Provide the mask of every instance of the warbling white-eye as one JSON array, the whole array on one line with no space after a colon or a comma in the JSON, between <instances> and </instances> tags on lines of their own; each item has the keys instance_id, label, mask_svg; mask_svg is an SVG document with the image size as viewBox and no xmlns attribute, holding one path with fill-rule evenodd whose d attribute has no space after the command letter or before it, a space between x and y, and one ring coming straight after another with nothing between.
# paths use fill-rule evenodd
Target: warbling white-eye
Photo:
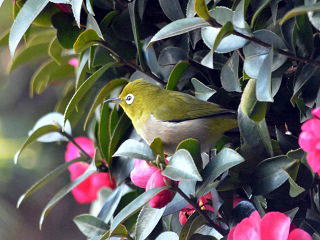
<instances>
[{"instance_id":1,"label":"warbling white-eye","mask_svg":"<svg viewBox=\"0 0 320 240\"><path fill-rule=\"evenodd\" d=\"M232 111L224 109L215 104L200 100L190 95L180 92L163 89L142 79L138 79L127 84L122 91L119 97L107 100L109 102L118 102L132 122L134 127L140 136L150 145L155 138L160 137L163 142L164 151L169 154L174 153L178 144L182 141L188 138L193 138L200 141L202 151L207 151L214 146L217 141L221 138L224 132L234 128L237 126L235 115Z\"/></svg>"}]
</instances>

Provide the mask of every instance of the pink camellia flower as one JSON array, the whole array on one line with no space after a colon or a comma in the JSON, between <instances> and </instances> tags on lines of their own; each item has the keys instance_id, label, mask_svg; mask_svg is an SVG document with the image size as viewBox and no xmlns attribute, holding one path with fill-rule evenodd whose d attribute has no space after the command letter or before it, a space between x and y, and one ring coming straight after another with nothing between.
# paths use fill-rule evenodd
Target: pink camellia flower
<instances>
[{"instance_id":1,"label":"pink camellia flower","mask_svg":"<svg viewBox=\"0 0 320 240\"><path fill-rule=\"evenodd\" d=\"M254 211L249 217L244 219L238 224L230 230L227 240L312 240L311 236L306 232L298 228L294 230L289 233L290 227L290 218L284 214L279 212L270 212L266 214L262 219L258 212Z\"/></svg>"},{"instance_id":2,"label":"pink camellia flower","mask_svg":"<svg viewBox=\"0 0 320 240\"><path fill-rule=\"evenodd\" d=\"M165 191L160 192L149 201L149 205L153 208L161 208L167 205L173 198L175 193L173 191L167 190L163 190ZM167 186L166 181L165 183L164 179L172 184L176 184L176 182L171 180L168 178L162 175L161 170L162 169L157 169L151 176L148 181L146 187L146 191L150 190L151 189L160 187L165 186Z\"/></svg>"},{"instance_id":3,"label":"pink camellia flower","mask_svg":"<svg viewBox=\"0 0 320 240\"><path fill-rule=\"evenodd\" d=\"M153 167L145 161L143 160L138 159L134 159L134 168L131 173L130 176L131 180L133 183L135 185L141 188L146 188L147 184L148 181L153 173L159 169L154 167Z\"/></svg>"},{"instance_id":4,"label":"pink camellia flower","mask_svg":"<svg viewBox=\"0 0 320 240\"><path fill-rule=\"evenodd\" d=\"M79 61L77 58L71 58L68 62L68 64L74 67L78 67Z\"/></svg>"},{"instance_id":5,"label":"pink camellia flower","mask_svg":"<svg viewBox=\"0 0 320 240\"><path fill-rule=\"evenodd\" d=\"M111 179L108 173L98 173L92 175L72 190L72 193L77 202L82 204L91 202L97 199L97 195L101 188L105 188L114 189L115 187L115 183L114 179ZM71 181L73 181L84 173L89 166L89 164L84 162L79 162L70 165L68 169L69 169ZM88 138L84 137L75 138L75 142L89 155L92 157L94 156L94 145L92 141ZM65 154L65 161L68 162L81 156L80 151L73 143L69 142Z\"/></svg>"},{"instance_id":6,"label":"pink camellia flower","mask_svg":"<svg viewBox=\"0 0 320 240\"><path fill-rule=\"evenodd\" d=\"M212 211L213 212L214 210L212 206L212 197L211 193L208 193L200 198L198 204L201 209L204 210ZM179 221L181 225L184 225L187 221L187 220L195 211L195 210L192 205L187 205L186 207L179 211Z\"/></svg>"},{"instance_id":7,"label":"pink camellia flower","mask_svg":"<svg viewBox=\"0 0 320 240\"><path fill-rule=\"evenodd\" d=\"M312 170L320 175L320 108L317 108L312 111L312 119L308 120L303 124L301 128L302 130L299 137L299 144L302 149L306 152L307 152L307 156L306 158L308 163Z\"/></svg>"}]
</instances>

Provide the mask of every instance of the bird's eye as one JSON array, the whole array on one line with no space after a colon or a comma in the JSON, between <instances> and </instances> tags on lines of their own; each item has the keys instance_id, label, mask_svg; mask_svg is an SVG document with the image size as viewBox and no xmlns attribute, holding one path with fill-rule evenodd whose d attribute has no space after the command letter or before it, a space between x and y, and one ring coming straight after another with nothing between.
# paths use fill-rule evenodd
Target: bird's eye
<instances>
[{"instance_id":1,"label":"bird's eye","mask_svg":"<svg viewBox=\"0 0 320 240\"><path fill-rule=\"evenodd\" d=\"M134 98L133 94L128 94L125 99L126 103L128 104L132 104L134 100Z\"/></svg>"}]
</instances>

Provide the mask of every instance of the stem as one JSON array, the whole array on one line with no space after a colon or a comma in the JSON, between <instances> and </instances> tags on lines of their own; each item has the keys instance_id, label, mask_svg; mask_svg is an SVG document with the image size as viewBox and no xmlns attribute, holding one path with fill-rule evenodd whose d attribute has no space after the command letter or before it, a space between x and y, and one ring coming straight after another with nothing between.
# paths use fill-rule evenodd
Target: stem
<instances>
[{"instance_id":1,"label":"stem","mask_svg":"<svg viewBox=\"0 0 320 240\"><path fill-rule=\"evenodd\" d=\"M89 159L91 159L91 156L78 144L72 136L65 132L59 132L65 137L77 147L82 153L84 155Z\"/></svg>"},{"instance_id":2,"label":"stem","mask_svg":"<svg viewBox=\"0 0 320 240\"><path fill-rule=\"evenodd\" d=\"M320 61L315 60L303 57L301 57L297 56L292 53L281 49L276 49L275 47L274 51L291 59L301 62L305 63L309 63L320 67ZM252 36L248 36L239 32L235 30L234 30L232 34L243 38L247 40L255 43L259 45L267 48L271 48L273 46L272 45L261 40ZM212 27L216 28L220 28L223 26L215 21L211 21L209 20L208 22Z\"/></svg>"},{"instance_id":3,"label":"stem","mask_svg":"<svg viewBox=\"0 0 320 240\"><path fill-rule=\"evenodd\" d=\"M181 197L182 197L202 216L206 219L207 223L222 235L224 236L227 235L228 231L227 231L214 222L214 220L213 220L202 210L201 209L197 203L198 202L195 202L184 193L180 188L176 187L173 186L172 189L174 191L181 195Z\"/></svg>"},{"instance_id":4,"label":"stem","mask_svg":"<svg viewBox=\"0 0 320 240\"><path fill-rule=\"evenodd\" d=\"M128 61L123 57L121 56L110 47L107 42L103 41L93 41L99 44L106 49L113 55L117 58L124 64L137 71L143 72L145 74L156 81L162 84L163 85L167 84L162 80L156 76L150 73L145 71L139 66Z\"/></svg>"}]
</instances>

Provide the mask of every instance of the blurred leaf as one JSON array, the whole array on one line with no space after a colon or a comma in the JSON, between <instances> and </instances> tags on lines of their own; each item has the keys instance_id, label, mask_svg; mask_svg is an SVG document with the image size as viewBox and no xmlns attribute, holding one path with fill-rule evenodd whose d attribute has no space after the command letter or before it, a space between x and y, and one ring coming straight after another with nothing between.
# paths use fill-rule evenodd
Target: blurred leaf
<instances>
[{"instance_id":1,"label":"blurred leaf","mask_svg":"<svg viewBox=\"0 0 320 240\"><path fill-rule=\"evenodd\" d=\"M293 17L300 15L305 14L309 12L316 11L320 11L320 3L316 3L308 6L300 6L292 9L285 14L282 18L279 23L281 25L283 24L288 20Z\"/></svg>"},{"instance_id":2,"label":"blurred leaf","mask_svg":"<svg viewBox=\"0 0 320 240\"><path fill-rule=\"evenodd\" d=\"M9 38L9 34L10 30L8 30L10 29L6 30L0 34L0 47L5 46L8 44Z\"/></svg>"},{"instance_id":3,"label":"blurred leaf","mask_svg":"<svg viewBox=\"0 0 320 240\"><path fill-rule=\"evenodd\" d=\"M31 80L30 83L30 96L34 96L34 93L39 94L41 94L48 86L51 82L68 78L74 75L74 69L70 64L69 66L68 62L71 58L71 56L67 56L69 57L63 57L61 60L61 65L59 65L55 62L52 60L50 60L42 64L33 75Z\"/></svg>"},{"instance_id":4,"label":"blurred leaf","mask_svg":"<svg viewBox=\"0 0 320 240\"><path fill-rule=\"evenodd\" d=\"M217 178L223 173L233 167L245 161L245 159L238 153L232 149L228 148L223 148L214 158L214 159L207 164L203 171L202 176L204 180L201 184L197 189L197 196L202 196L207 193L210 189L210 184L212 184L216 178Z\"/></svg>"},{"instance_id":5,"label":"blurred leaf","mask_svg":"<svg viewBox=\"0 0 320 240\"><path fill-rule=\"evenodd\" d=\"M24 3L24 4L20 10L13 23L10 31L9 40L9 47L11 55L12 57L14 54L17 46L31 24L49 2L49 0L29 0Z\"/></svg>"},{"instance_id":6,"label":"blurred leaf","mask_svg":"<svg viewBox=\"0 0 320 240\"><path fill-rule=\"evenodd\" d=\"M97 80L101 77L103 73L114 65L114 63L112 62L110 63L109 63L100 68L95 72L84 82L81 85L77 90L71 99L68 105L65 110L64 115L65 123L66 121L74 110L75 110L75 108L80 101L86 94Z\"/></svg>"},{"instance_id":7,"label":"blurred leaf","mask_svg":"<svg viewBox=\"0 0 320 240\"><path fill-rule=\"evenodd\" d=\"M69 49L73 48L73 46L75 42L82 30L73 24L74 20L73 20L72 16L69 15L61 12L56 14L52 17L52 24L57 30L57 38L59 42L63 48ZM77 2L81 2L83 1L79 1Z\"/></svg>"},{"instance_id":8,"label":"blurred leaf","mask_svg":"<svg viewBox=\"0 0 320 240\"><path fill-rule=\"evenodd\" d=\"M301 187L289 176L288 180L290 185L290 189L289 193L290 197L294 198L295 197L296 197L301 194L301 193L305 191L305 189Z\"/></svg>"},{"instance_id":9,"label":"blurred leaf","mask_svg":"<svg viewBox=\"0 0 320 240\"><path fill-rule=\"evenodd\" d=\"M116 10L112 11L110 11L102 20L100 24L101 29L102 33L104 33L108 30L107 29L110 25L115 16L116 16L120 13Z\"/></svg>"},{"instance_id":10,"label":"blurred leaf","mask_svg":"<svg viewBox=\"0 0 320 240\"><path fill-rule=\"evenodd\" d=\"M10 65L9 64L8 72L10 73L18 67L23 64L25 64L37 59L40 60L40 59L48 56L48 43L43 43L35 45L34 45L27 47L29 46L27 46L18 50L14 56Z\"/></svg>"},{"instance_id":11,"label":"blurred leaf","mask_svg":"<svg viewBox=\"0 0 320 240\"><path fill-rule=\"evenodd\" d=\"M0 9L2 5L4 1L5 0L0 0Z\"/></svg>"},{"instance_id":12,"label":"blurred leaf","mask_svg":"<svg viewBox=\"0 0 320 240\"><path fill-rule=\"evenodd\" d=\"M225 90L230 92L233 91L237 92L241 92L240 84L239 79L238 73L239 61L239 55L235 50L232 55L228 60L227 63L223 65L220 76L222 85Z\"/></svg>"},{"instance_id":13,"label":"blurred leaf","mask_svg":"<svg viewBox=\"0 0 320 240\"><path fill-rule=\"evenodd\" d=\"M260 14L268 5L272 0L264 0L262 1L261 2L259 8L256 10L251 20L251 22L250 27L253 28L256 21L256 20Z\"/></svg>"},{"instance_id":14,"label":"blurred leaf","mask_svg":"<svg viewBox=\"0 0 320 240\"><path fill-rule=\"evenodd\" d=\"M149 161L151 161L155 160L155 157L152 151L149 146L144 143L138 141L133 139L129 139L127 140L121 144L117 151L113 154L113 157L121 156L124 157L141 159Z\"/></svg>"},{"instance_id":15,"label":"blurred leaf","mask_svg":"<svg viewBox=\"0 0 320 240\"><path fill-rule=\"evenodd\" d=\"M136 224L136 231L135 238L138 240L143 240L147 238L148 236L153 230L160 220L162 216L165 209L165 207L164 207L160 209L155 208L151 208L149 205L145 205L141 210L138 217Z\"/></svg>"},{"instance_id":16,"label":"blurred leaf","mask_svg":"<svg viewBox=\"0 0 320 240\"><path fill-rule=\"evenodd\" d=\"M24 193L20 196L17 202L17 208L19 208L22 202L30 196L35 192L46 185L53 180L63 173L68 167L74 163L78 162L82 162L86 160L86 159L82 157L71 160L72 161L68 162L64 163L58 166L58 167L51 171L39 180L34 184Z\"/></svg>"},{"instance_id":17,"label":"blurred leaf","mask_svg":"<svg viewBox=\"0 0 320 240\"><path fill-rule=\"evenodd\" d=\"M194 3L194 7L195 11L199 17L200 17L207 21L211 19L211 17L209 13L208 8L206 4L205 0L195 0Z\"/></svg>"},{"instance_id":18,"label":"blurred leaf","mask_svg":"<svg viewBox=\"0 0 320 240\"><path fill-rule=\"evenodd\" d=\"M71 6L73 14L77 24L78 28L80 28L80 17L81 11L83 0L71 0Z\"/></svg>"},{"instance_id":19,"label":"blurred leaf","mask_svg":"<svg viewBox=\"0 0 320 240\"><path fill-rule=\"evenodd\" d=\"M35 141L40 137L48 133L55 132L60 132L61 130L61 128L59 126L55 125L47 125L42 127L41 127L36 130L29 136L20 149L15 155L14 158L14 163L16 164L20 155L25 148L31 143Z\"/></svg>"},{"instance_id":20,"label":"blurred leaf","mask_svg":"<svg viewBox=\"0 0 320 240\"><path fill-rule=\"evenodd\" d=\"M39 226L41 230L42 226L42 225L45 218L49 213L54 206L64 197L73 189L78 186L78 185L84 181L89 177L96 172L96 169L94 161L92 161L92 162L88 168L82 175L77 178L72 182L68 184L59 190L51 199L47 204L43 210L40 217Z\"/></svg>"},{"instance_id":21,"label":"blurred leaf","mask_svg":"<svg viewBox=\"0 0 320 240\"><path fill-rule=\"evenodd\" d=\"M73 46L74 51L77 53L79 53L92 46L98 43L96 42L102 40L96 32L95 30L91 29L87 29L79 35Z\"/></svg>"},{"instance_id":22,"label":"blurred leaf","mask_svg":"<svg viewBox=\"0 0 320 240\"><path fill-rule=\"evenodd\" d=\"M279 143L280 147L284 154L285 153L286 153L293 149L298 149L299 147L298 143L298 139L294 136L290 135L286 135L288 134L282 132L277 128L275 128L275 129L277 140Z\"/></svg>"},{"instance_id":23,"label":"blurred leaf","mask_svg":"<svg viewBox=\"0 0 320 240\"><path fill-rule=\"evenodd\" d=\"M83 214L76 216L73 220L74 222L82 233L88 238L98 236L104 234L108 229L108 225L98 218L89 214Z\"/></svg>"},{"instance_id":24,"label":"blurred leaf","mask_svg":"<svg viewBox=\"0 0 320 240\"><path fill-rule=\"evenodd\" d=\"M153 36L149 43L150 46L153 42L154 42L168 38L186 33L193 30L209 25L206 21L201 18L195 17L193 18L188 18L180 19L170 23L164 27L158 32Z\"/></svg>"},{"instance_id":25,"label":"blurred leaf","mask_svg":"<svg viewBox=\"0 0 320 240\"><path fill-rule=\"evenodd\" d=\"M85 50L82 52L79 59L79 63L77 68L76 69L76 76L75 89L78 89L84 81L86 76L86 73L89 72L89 62L90 48Z\"/></svg>"},{"instance_id":26,"label":"blurred leaf","mask_svg":"<svg viewBox=\"0 0 320 240\"><path fill-rule=\"evenodd\" d=\"M256 97L258 101L265 102L273 102L272 91L271 82L272 60L273 62L273 48L271 48L266 57L263 61L260 69L258 75L256 82Z\"/></svg>"},{"instance_id":27,"label":"blurred leaf","mask_svg":"<svg viewBox=\"0 0 320 240\"><path fill-rule=\"evenodd\" d=\"M242 96L240 104L241 111L245 114L252 120L256 122L260 122L261 121L265 118L267 109L267 103L258 101L256 97L256 80L254 79L250 79L247 84L242 95Z\"/></svg>"},{"instance_id":28,"label":"blurred leaf","mask_svg":"<svg viewBox=\"0 0 320 240\"><path fill-rule=\"evenodd\" d=\"M50 43L48 51L49 56L59 65L61 65L62 57L62 51L63 51L62 47L57 39L58 38L54 38Z\"/></svg>"},{"instance_id":29,"label":"blurred leaf","mask_svg":"<svg viewBox=\"0 0 320 240\"><path fill-rule=\"evenodd\" d=\"M203 216L199 215L198 213L194 213L188 218L186 224L182 227L179 238L181 240L188 240L196 231L199 228L207 223Z\"/></svg>"},{"instance_id":30,"label":"blurred leaf","mask_svg":"<svg viewBox=\"0 0 320 240\"><path fill-rule=\"evenodd\" d=\"M279 187L287 180L288 180L289 176L286 170L296 162L291 160L284 156L277 156L275 157L266 159L259 164L255 169L251 178L251 185L254 195L263 195L271 192Z\"/></svg>"},{"instance_id":31,"label":"blurred leaf","mask_svg":"<svg viewBox=\"0 0 320 240\"><path fill-rule=\"evenodd\" d=\"M125 79L119 78L120 79L116 79L112 80L102 87L98 94L97 95L89 111L84 124L84 128L85 130L88 123L94 112L98 106L98 105L102 103L104 99L110 96L110 92L117 87L126 85L128 83Z\"/></svg>"},{"instance_id":32,"label":"blurred leaf","mask_svg":"<svg viewBox=\"0 0 320 240\"><path fill-rule=\"evenodd\" d=\"M195 89L195 96L199 99L205 101L207 101L212 95L216 93L216 91L215 90L210 88L195 78L192 78L191 81L192 84Z\"/></svg>"},{"instance_id":33,"label":"blurred leaf","mask_svg":"<svg viewBox=\"0 0 320 240\"><path fill-rule=\"evenodd\" d=\"M143 206L153 197L159 193L165 190L169 190L169 187L165 186L167 187L154 188L142 194L134 200L131 202L118 213L115 217L111 225L110 230L112 233L116 228L117 226L134 214Z\"/></svg>"},{"instance_id":34,"label":"blurred leaf","mask_svg":"<svg viewBox=\"0 0 320 240\"><path fill-rule=\"evenodd\" d=\"M159 235L158 236L156 239L157 240L179 240L179 236L174 232L168 231L164 232L163 232Z\"/></svg>"},{"instance_id":35,"label":"blurred leaf","mask_svg":"<svg viewBox=\"0 0 320 240\"><path fill-rule=\"evenodd\" d=\"M115 239L111 237L115 237L122 238L128 239L130 235L129 234L127 229L124 225L120 224L119 223L118 228L117 226L111 234L110 231L107 232L100 237L102 238L97 238L100 240L113 239Z\"/></svg>"},{"instance_id":36,"label":"blurred leaf","mask_svg":"<svg viewBox=\"0 0 320 240\"><path fill-rule=\"evenodd\" d=\"M159 0L159 3L165 15L172 21L173 21L184 18L184 15L180 5L179 0Z\"/></svg>"},{"instance_id":37,"label":"blurred leaf","mask_svg":"<svg viewBox=\"0 0 320 240\"><path fill-rule=\"evenodd\" d=\"M177 63L171 72L169 76L168 81L166 87L167 90L175 90L176 87L179 81L183 75L190 65L190 63L185 61L181 61Z\"/></svg>"},{"instance_id":38,"label":"blurred leaf","mask_svg":"<svg viewBox=\"0 0 320 240\"><path fill-rule=\"evenodd\" d=\"M197 167L191 155L187 150L183 149L179 149L174 153L166 167L162 172L162 176L163 175L173 180L179 181L186 180L191 180L202 181L202 178L198 171Z\"/></svg>"}]
</instances>

